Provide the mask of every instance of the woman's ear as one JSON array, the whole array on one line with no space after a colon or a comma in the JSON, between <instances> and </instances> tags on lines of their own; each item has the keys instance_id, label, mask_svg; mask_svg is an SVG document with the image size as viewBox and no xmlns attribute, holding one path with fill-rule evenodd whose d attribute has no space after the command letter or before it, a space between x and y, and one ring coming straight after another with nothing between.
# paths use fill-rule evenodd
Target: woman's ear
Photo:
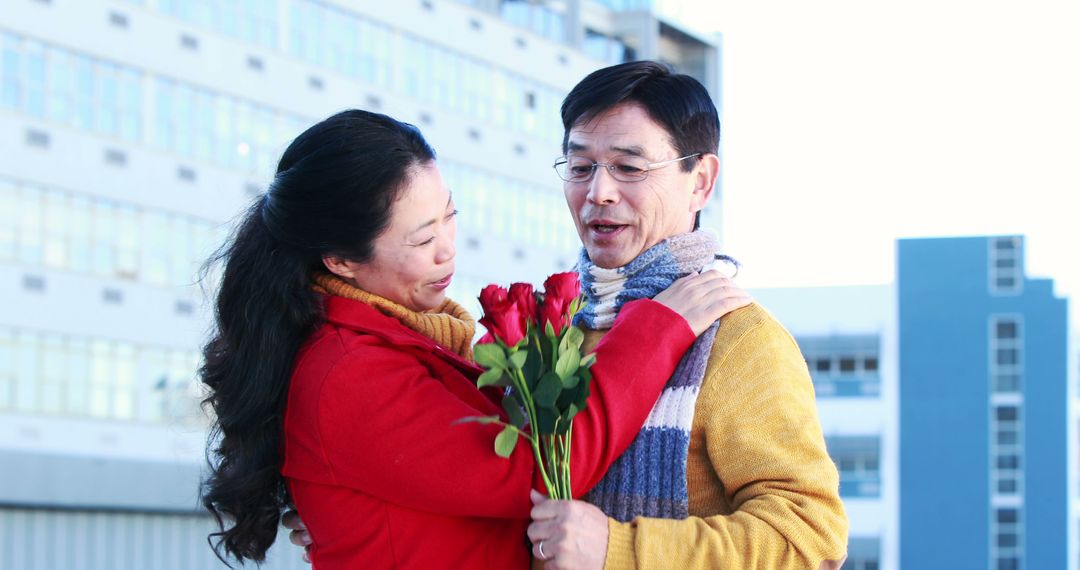
<instances>
[{"instance_id":1,"label":"woman's ear","mask_svg":"<svg viewBox=\"0 0 1080 570\"><path fill-rule=\"evenodd\" d=\"M338 256L332 255L323 255L322 261L327 270L341 278L351 281L354 279L354 274L356 270L355 264Z\"/></svg>"}]
</instances>

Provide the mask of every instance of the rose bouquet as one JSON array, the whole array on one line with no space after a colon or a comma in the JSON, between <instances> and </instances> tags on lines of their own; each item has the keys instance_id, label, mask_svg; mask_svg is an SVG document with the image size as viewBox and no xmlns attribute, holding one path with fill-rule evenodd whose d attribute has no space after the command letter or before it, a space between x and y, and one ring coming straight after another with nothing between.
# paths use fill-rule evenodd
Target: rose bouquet
<instances>
[{"instance_id":1,"label":"rose bouquet","mask_svg":"<svg viewBox=\"0 0 1080 570\"><path fill-rule=\"evenodd\" d=\"M497 416L464 418L460 421L502 425L503 429L494 440L495 452L502 457L509 457L521 437L530 443L549 495L552 499L572 499L570 460L574 416L585 408L591 380L590 368L595 360L594 354L581 355L584 333L571 322L583 304L577 273L559 273L545 280L543 293L534 292L530 284L514 283L507 289L491 284L480 293L483 315L479 322L489 330L474 349L475 360L486 370L477 380L478 387L499 386L507 388L501 404L509 421Z\"/></svg>"}]
</instances>

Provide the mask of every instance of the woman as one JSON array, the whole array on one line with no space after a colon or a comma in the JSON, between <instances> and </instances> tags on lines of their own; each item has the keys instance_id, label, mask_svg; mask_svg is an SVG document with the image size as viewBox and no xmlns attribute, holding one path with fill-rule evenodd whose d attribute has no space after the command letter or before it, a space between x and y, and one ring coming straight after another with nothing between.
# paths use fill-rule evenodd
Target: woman
<instances>
[{"instance_id":1,"label":"woman","mask_svg":"<svg viewBox=\"0 0 1080 570\"><path fill-rule=\"evenodd\" d=\"M225 265L217 301L215 334L204 350L205 364L201 372L216 419L212 471L204 486L203 503L219 521L216 550L238 559L261 560L274 539L281 510L292 502L302 513L314 542L309 554L319 570L346 568L528 568L530 556L525 537L536 474L528 446L519 446L509 459L498 458L491 449L497 426L453 425L461 417L502 414L499 393L478 390L473 382L481 370L470 360L475 321L444 294L454 271L455 208L427 143L415 128L379 114L353 110L337 114L304 131L286 150L266 195L253 205L219 258ZM657 297L623 309L612 331L597 348L593 392L587 409L576 417L572 464L575 487L589 489L633 439L683 352L712 321L749 301L715 273L684 279Z\"/></svg>"}]
</instances>

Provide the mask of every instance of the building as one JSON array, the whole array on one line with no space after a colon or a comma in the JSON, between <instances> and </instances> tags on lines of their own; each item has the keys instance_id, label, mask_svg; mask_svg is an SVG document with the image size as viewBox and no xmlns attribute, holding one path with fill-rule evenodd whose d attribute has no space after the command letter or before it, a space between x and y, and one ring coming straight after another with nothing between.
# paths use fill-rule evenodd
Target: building
<instances>
[{"instance_id":1,"label":"building","mask_svg":"<svg viewBox=\"0 0 1080 570\"><path fill-rule=\"evenodd\" d=\"M1066 301L1053 295L1053 281L1025 276L1023 238L1013 236L899 240L896 285L753 290L753 295L789 328L802 350L813 378L826 444L841 474L841 492L851 523L847 569L952 568L1076 568L1078 495L1076 465L1080 410L1077 398L1077 351L1069 351Z\"/></svg>"},{"instance_id":2,"label":"building","mask_svg":"<svg viewBox=\"0 0 1080 570\"><path fill-rule=\"evenodd\" d=\"M898 249L898 303L900 386L900 502L901 566L908 568L986 568L1004 570L1076 567L1068 553L1075 529L1068 515L1075 496L1075 472L1066 459L1072 455L1067 446L1073 392L1068 383L1067 301L1054 296L1052 280L1028 278L1024 273L1024 241L1019 236L899 240Z\"/></svg>"},{"instance_id":3,"label":"building","mask_svg":"<svg viewBox=\"0 0 1080 570\"><path fill-rule=\"evenodd\" d=\"M760 289L751 291L755 299L777 317L793 335L806 359L814 385L826 445L840 473L840 491L850 522L848 555L844 570L899 570L900 539L898 514L900 505L898 398L899 389L895 289L891 284L866 286Z\"/></svg>"},{"instance_id":4,"label":"building","mask_svg":"<svg viewBox=\"0 0 1080 570\"><path fill-rule=\"evenodd\" d=\"M505 0L376 2L335 0L78 0L8 0L0 20L0 294L5 299L0 324L0 567L24 569L217 568L204 539L212 526L196 505L206 432L194 373L209 319L196 270L228 232L232 218L264 190L283 147L307 125L340 109L360 107L387 113L420 126L440 154L440 165L460 207L459 272L450 296L468 300L486 283L511 279L535 281L574 264L578 244L551 164L560 153L559 104L576 81L597 67L631 58L661 59L701 79L715 95L719 86L717 42L656 14L643 0ZM271 555L268 568L306 567L290 547ZM717 199L704 222L717 228Z\"/></svg>"}]
</instances>

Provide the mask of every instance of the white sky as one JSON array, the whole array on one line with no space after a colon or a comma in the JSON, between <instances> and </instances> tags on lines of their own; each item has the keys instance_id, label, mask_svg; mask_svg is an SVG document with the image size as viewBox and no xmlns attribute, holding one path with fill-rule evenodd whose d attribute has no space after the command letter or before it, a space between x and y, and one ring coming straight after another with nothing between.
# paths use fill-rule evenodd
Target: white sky
<instances>
[{"instance_id":1,"label":"white sky","mask_svg":"<svg viewBox=\"0 0 1080 570\"><path fill-rule=\"evenodd\" d=\"M721 2L706 0L675 0L677 15L723 33L723 172L725 249L745 264L739 278L746 287L884 283L894 280L894 238L904 237L1018 233L1027 236L1028 274L1056 278L1058 294L1079 297L1080 293L1080 206L1080 73L1080 3L1075 0L980 1L968 0Z\"/></svg>"}]
</instances>

